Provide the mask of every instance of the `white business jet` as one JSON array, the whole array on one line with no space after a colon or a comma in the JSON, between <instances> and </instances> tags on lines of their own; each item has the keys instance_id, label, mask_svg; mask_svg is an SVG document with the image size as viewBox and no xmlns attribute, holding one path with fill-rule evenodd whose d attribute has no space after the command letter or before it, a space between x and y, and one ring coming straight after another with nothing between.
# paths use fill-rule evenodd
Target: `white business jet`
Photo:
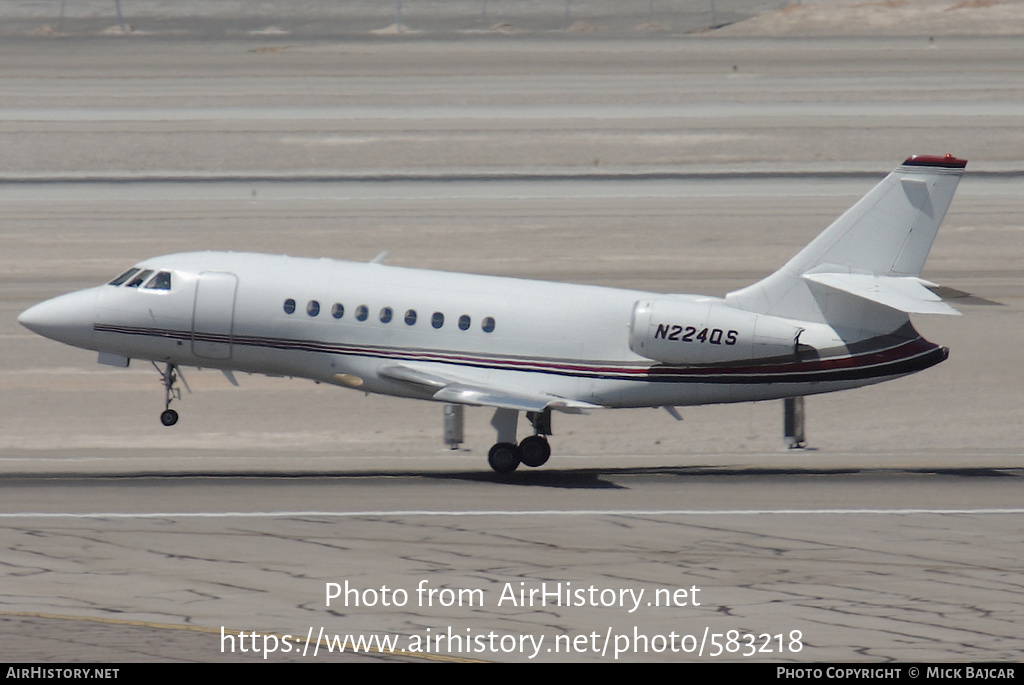
<instances>
[{"instance_id":1,"label":"white business jet","mask_svg":"<svg viewBox=\"0 0 1024 685\"><path fill-rule=\"evenodd\" d=\"M125 367L131 358L151 361L161 373L165 388L164 426L175 425L179 416L171 407L181 366L218 368L234 383L233 371L305 378L374 393L493 408L497 441L487 457L493 470L503 473L544 464L550 455L551 412L581 413L602 408L664 407L676 417L675 406L777 399L855 388L921 371L946 359L949 350L924 340L911 325L908 313L957 314L919 276L967 162L949 156L911 156L777 272L723 298L649 292L393 267L380 264L233 252L193 252L146 259L107 284L50 299L23 312L18 320L31 330L58 341L99 352L99 363ZM535 434L517 442L519 412L526 412Z\"/></svg>"}]
</instances>

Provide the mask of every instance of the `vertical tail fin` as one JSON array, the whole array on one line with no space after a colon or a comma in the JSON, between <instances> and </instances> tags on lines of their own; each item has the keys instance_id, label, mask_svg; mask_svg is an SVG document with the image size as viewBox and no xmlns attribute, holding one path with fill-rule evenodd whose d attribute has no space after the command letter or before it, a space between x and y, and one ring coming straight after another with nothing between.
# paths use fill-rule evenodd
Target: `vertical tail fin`
<instances>
[{"instance_id":1,"label":"vertical tail fin","mask_svg":"<svg viewBox=\"0 0 1024 685\"><path fill-rule=\"evenodd\" d=\"M755 284L728 294L725 302L737 308L763 314L832 324L838 328L865 330L891 330L907 321L906 312L957 313L926 288L919 276L967 162L948 155L944 157L914 156L905 161L779 270Z\"/></svg>"}]
</instances>

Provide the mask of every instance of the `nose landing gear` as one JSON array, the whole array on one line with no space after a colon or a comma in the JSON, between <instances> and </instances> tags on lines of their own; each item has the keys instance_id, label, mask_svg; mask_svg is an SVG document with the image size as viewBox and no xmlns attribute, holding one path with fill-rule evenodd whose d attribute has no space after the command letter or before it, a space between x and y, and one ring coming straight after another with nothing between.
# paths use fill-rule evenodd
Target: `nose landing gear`
<instances>
[{"instance_id":1,"label":"nose landing gear","mask_svg":"<svg viewBox=\"0 0 1024 685\"><path fill-rule=\"evenodd\" d=\"M180 400L181 396L180 388L176 388L175 385L180 376L182 382L188 387L183 376L181 376L177 366L171 362L167 362L163 370L154 361L153 366L160 372L165 391L165 409L160 416L160 420L163 425L169 427L176 424L179 417L177 412L169 407L172 400Z\"/></svg>"}]
</instances>

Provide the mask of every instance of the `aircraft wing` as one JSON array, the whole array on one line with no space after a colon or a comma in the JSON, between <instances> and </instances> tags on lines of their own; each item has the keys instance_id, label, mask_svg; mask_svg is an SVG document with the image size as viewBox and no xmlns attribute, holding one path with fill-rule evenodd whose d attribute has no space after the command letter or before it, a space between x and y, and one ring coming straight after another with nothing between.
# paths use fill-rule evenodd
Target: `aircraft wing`
<instances>
[{"instance_id":1,"label":"aircraft wing","mask_svg":"<svg viewBox=\"0 0 1024 685\"><path fill-rule=\"evenodd\" d=\"M377 371L382 377L434 390L433 399L445 402L537 412L551 408L565 413L578 414L602 407L590 403L573 400L522 388L502 388L492 387L413 365L397 364L385 366Z\"/></svg>"}]
</instances>

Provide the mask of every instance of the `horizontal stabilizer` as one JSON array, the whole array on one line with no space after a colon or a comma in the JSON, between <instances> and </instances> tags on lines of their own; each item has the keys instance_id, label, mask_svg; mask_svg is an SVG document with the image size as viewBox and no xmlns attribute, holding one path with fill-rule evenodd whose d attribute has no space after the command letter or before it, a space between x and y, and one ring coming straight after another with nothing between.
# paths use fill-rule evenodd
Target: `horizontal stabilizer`
<instances>
[{"instance_id":1,"label":"horizontal stabilizer","mask_svg":"<svg viewBox=\"0 0 1024 685\"><path fill-rule=\"evenodd\" d=\"M537 412L550 408L566 413L578 414L602 407L589 403L563 398L533 390L490 387L425 368L401 364L380 368L377 373L382 377L433 390L433 399L444 402Z\"/></svg>"},{"instance_id":2,"label":"horizontal stabilizer","mask_svg":"<svg viewBox=\"0 0 1024 685\"><path fill-rule=\"evenodd\" d=\"M814 273L802 275L805 280L854 295L861 298L907 313L959 315L958 311L944 302L939 296L926 287L929 283L918 278L864 274L838 273Z\"/></svg>"}]
</instances>

